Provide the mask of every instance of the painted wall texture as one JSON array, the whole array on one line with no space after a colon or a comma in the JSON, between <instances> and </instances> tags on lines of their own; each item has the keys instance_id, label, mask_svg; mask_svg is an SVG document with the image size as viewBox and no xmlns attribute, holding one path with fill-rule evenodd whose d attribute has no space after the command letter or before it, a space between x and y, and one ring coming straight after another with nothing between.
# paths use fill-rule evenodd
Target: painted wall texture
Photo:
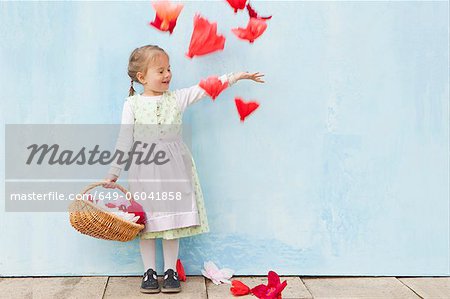
<instances>
[{"instance_id":1,"label":"painted wall texture","mask_svg":"<svg viewBox=\"0 0 450 299\"><path fill-rule=\"evenodd\" d=\"M449 275L449 118L448 1L409 1L301 2L255 1L254 6L261 15L273 15L264 34L253 45L237 39L229 29L246 25L248 17L245 11L235 15L225 1L186 1L173 35L162 33L147 25L155 17L149 1L139 2L0 2L0 32L1 116L3 124L51 124L118 123L129 86L126 70L129 54L136 46L157 44L169 51L173 74L172 89L190 86L209 75L238 71L259 71L265 73L265 84L242 81L227 90L214 102L206 98L188 109L183 120L192 127L193 153L202 183L211 233L181 240L180 255L188 274L199 274L205 260L211 260L220 266L235 269L237 274L266 275L269 269L285 275ZM70 226L67 213L10 213L0 210L0 275L117 275L140 274L144 271L137 241L122 243L98 240L79 234ZM186 56L196 11L218 24L218 31L227 37L224 51L189 60ZM259 100L261 107L244 123L239 123L233 96ZM2 157L0 179L5 180L5 161ZM158 270L162 271L162 252L158 251ZM4 201L4 183L0 192ZM2 145L0 156L5 157Z\"/></svg>"}]
</instances>

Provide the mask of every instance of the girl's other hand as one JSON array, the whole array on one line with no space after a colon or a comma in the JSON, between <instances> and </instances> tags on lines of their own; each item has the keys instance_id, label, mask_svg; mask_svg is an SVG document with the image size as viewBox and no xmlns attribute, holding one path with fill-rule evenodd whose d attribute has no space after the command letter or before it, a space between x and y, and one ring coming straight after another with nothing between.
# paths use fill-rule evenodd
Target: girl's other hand
<instances>
[{"instance_id":1,"label":"girl's other hand","mask_svg":"<svg viewBox=\"0 0 450 299\"><path fill-rule=\"evenodd\" d=\"M255 81L255 82L264 83L264 82L261 78L265 75L263 74L258 72L254 73L244 72L240 72L238 76L239 79L247 79Z\"/></svg>"},{"instance_id":2,"label":"girl's other hand","mask_svg":"<svg viewBox=\"0 0 450 299\"><path fill-rule=\"evenodd\" d=\"M118 176L111 174L110 174L105 178L104 182L102 186L105 188L112 188L112 189L116 187L115 181L116 182L118 178Z\"/></svg>"}]
</instances>

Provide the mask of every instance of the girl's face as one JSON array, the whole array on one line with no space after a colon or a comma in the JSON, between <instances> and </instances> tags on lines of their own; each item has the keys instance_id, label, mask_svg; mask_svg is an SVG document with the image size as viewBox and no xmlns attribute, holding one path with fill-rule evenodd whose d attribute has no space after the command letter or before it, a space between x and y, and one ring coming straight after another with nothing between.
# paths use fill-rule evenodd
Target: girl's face
<instances>
[{"instance_id":1,"label":"girl's face","mask_svg":"<svg viewBox=\"0 0 450 299\"><path fill-rule=\"evenodd\" d=\"M168 90L172 75L170 70L169 59L167 55L163 53L157 55L153 61L150 61L147 69L147 73L144 75L138 73L142 76L138 77L143 85L146 92L151 93L158 95L162 94L164 91Z\"/></svg>"}]
</instances>

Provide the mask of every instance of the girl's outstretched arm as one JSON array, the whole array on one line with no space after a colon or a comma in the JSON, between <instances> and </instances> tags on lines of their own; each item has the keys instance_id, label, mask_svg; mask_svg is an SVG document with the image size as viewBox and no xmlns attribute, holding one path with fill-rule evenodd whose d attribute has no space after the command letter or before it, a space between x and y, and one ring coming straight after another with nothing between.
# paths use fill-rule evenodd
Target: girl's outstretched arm
<instances>
[{"instance_id":1,"label":"girl's outstretched arm","mask_svg":"<svg viewBox=\"0 0 450 299\"><path fill-rule=\"evenodd\" d=\"M190 105L194 104L202 98L208 94L197 84L187 88L179 89L174 91L181 110L183 111ZM235 73L231 73L218 77L223 82L228 82L229 87L240 80L247 79L255 81L255 82L264 83L264 82L261 78L265 75L258 72L254 73L244 72L239 72Z\"/></svg>"},{"instance_id":2,"label":"girl's outstretched arm","mask_svg":"<svg viewBox=\"0 0 450 299\"><path fill-rule=\"evenodd\" d=\"M244 72L238 72L240 73L235 73L236 79L236 81L244 79L247 79L255 81L256 82L263 83L266 82L262 80L262 76L263 78L264 74L258 72L254 73Z\"/></svg>"}]
</instances>

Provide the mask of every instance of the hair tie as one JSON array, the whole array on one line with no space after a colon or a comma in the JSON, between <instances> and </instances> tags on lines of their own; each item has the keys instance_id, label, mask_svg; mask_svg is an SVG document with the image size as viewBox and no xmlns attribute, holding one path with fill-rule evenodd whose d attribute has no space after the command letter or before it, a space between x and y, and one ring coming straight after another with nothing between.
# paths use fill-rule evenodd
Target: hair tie
<instances>
[{"instance_id":1,"label":"hair tie","mask_svg":"<svg viewBox=\"0 0 450 299\"><path fill-rule=\"evenodd\" d=\"M133 79L131 79L131 85L129 91L129 96L133 96L135 92L134 88L133 87Z\"/></svg>"}]
</instances>

